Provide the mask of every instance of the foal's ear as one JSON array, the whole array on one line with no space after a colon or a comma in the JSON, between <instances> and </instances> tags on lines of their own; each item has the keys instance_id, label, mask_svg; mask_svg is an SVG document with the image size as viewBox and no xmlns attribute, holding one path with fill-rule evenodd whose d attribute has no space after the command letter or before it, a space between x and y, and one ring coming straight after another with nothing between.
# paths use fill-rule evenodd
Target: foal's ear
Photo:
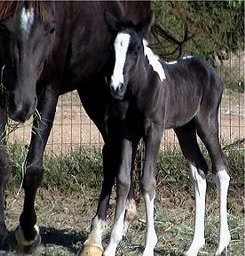
<instances>
[{"instance_id":1,"label":"foal's ear","mask_svg":"<svg viewBox=\"0 0 245 256\"><path fill-rule=\"evenodd\" d=\"M111 30L113 32L118 32L119 28L119 21L112 13L107 10L105 10L104 14L105 20L109 28L109 30Z\"/></svg>"},{"instance_id":2,"label":"foal's ear","mask_svg":"<svg viewBox=\"0 0 245 256\"><path fill-rule=\"evenodd\" d=\"M147 39L149 35L151 28L155 22L155 17L152 11L150 11L147 16L136 25L137 32L141 34L142 37Z\"/></svg>"}]
</instances>

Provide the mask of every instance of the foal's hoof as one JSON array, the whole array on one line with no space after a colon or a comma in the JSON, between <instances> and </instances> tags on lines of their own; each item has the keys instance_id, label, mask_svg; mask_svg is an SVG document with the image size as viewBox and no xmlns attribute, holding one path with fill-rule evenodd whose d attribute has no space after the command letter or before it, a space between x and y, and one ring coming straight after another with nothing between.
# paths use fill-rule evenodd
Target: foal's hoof
<instances>
[{"instance_id":1,"label":"foal's hoof","mask_svg":"<svg viewBox=\"0 0 245 256\"><path fill-rule=\"evenodd\" d=\"M219 256L228 256L229 255L228 252L228 248L227 247L223 249L224 250L220 252L216 252L216 254L214 255Z\"/></svg>"},{"instance_id":2,"label":"foal's hoof","mask_svg":"<svg viewBox=\"0 0 245 256\"><path fill-rule=\"evenodd\" d=\"M23 232L20 226L18 226L15 232L15 236L17 244L16 247L17 255L31 255L35 253L41 242L41 237L39 233L39 230L37 226L33 227L36 229L37 233L34 239L35 240L29 241L25 240Z\"/></svg>"},{"instance_id":3,"label":"foal's hoof","mask_svg":"<svg viewBox=\"0 0 245 256\"><path fill-rule=\"evenodd\" d=\"M82 250L80 254L78 255L81 256L102 256L103 252L103 249L97 246L89 245L85 245Z\"/></svg>"}]
</instances>

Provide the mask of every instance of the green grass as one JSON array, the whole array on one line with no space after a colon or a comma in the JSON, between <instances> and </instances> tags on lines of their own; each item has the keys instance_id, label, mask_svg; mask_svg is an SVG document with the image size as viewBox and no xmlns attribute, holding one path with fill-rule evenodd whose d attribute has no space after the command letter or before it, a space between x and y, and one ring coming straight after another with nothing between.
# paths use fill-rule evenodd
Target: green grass
<instances>
[{"instance_id":1,"label":"green grass","mask_svg":"<svg viewBox=\"0 0 245 256\"><path fill-rule=\"evenodd\" d=\"M75 255L88 235L90 227L90 222L96 211L102 178L102 164L101 153L99 149L82 148L78 151L69 153L65 155L47 155L44 159L44 166L45 170L43 182L37 196L36 205L38 220L38 224L41 228L41 232L43 244L40 250L40 255L54 256L59 255ZM181 153L177 150L167 150L160 153L157 168L158 172L157 181L157 192L155 208L155 225L159 240L155 251L157 255L165 255L178 256L183 254L190 244L193 232L194 202L194 195L190 180L188 167ZM229 252L231 256L244 255L244 149L238 148L233 149L226 152L230 166L231 181L229 191L228 201L229 225L232 237ZM7 186L6 222L9 230L13 230L17 225L23 202L23 194L18 192L21 180L20 170L23 157L22 150L15 145L10 146L9 150L13 164L13 171ZM217 246L218 220L218 197L211 173L207 177L208 182L206 216L206 244L199 255L213 255ZM139 220L132 225L118 248L117 255L123 255L132 256L137 255L142 251L144 243L145 226L144 205L139 191L136 190L136 198L139 214ZM13 233L10 232L6 246L9 255L15 255L15 248L13 240ZM108 217L109 225L112 221L115 204L115 190L110 203ZM109 242L109 228L104 240L104 246ZM136 175L135 183L139 189Z\"/></svg>"}]
</instances>

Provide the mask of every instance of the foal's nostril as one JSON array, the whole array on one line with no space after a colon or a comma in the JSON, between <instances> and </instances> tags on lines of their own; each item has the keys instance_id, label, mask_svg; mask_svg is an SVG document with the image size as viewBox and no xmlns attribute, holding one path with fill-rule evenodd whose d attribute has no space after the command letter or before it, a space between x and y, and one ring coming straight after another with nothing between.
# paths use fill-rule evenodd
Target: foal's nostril
<instances>
[{"instance_id":1,"label":"foal's nostril","mask_svg":"<svg viewBox=\"0 0 245 256\"><path fill-rule=\"evenodd\" d=\"M117 86L116 91L117 93L121 93L123 89L123 84L121 83Z\"/></svg>"},{"instance_id":2,"label":"foal's nostril","mask_svg":"<svg viewBox=\"0 0 245 256\"><path fill-rule=\"evenodd\" d=\"M112 85L110 86L111 94L115 99L122 100L124 96L124 90L123 83L121 83L116 86L116 87Z\"/></svg>"}]
</instances>

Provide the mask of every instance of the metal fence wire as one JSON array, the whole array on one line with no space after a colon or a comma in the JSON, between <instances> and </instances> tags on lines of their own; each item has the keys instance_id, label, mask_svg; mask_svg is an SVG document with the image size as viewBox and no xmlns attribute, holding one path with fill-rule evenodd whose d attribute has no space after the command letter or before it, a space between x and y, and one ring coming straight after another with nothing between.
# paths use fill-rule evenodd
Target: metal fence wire
<instances>
[{"instance_id":1,"label":"metal fence wire","mask_svg":"<svg viewBox=\"0 0 245 256\"><path fill-rule=\"evenodd\" d=\"M58 102L54 123L46 148L46 152L53 153L65 153L71 150L75 150L81 146L100 147L103 145L103 140L98 130L83 109L76 91L61 96ZM220 126L220 139L223 147L245 141L244 140L244 81L244 59L245 53L241 51L237 54L232 54L227 62L225 61L219 66L218 71L224 82L225 88L220 108L219 116ZM23 125L19 125L16 130L16 124L10 121L8 127L7 143L15 143L23 145L28 145L30 140L31 130L31 126L32 120ZM172 130L165 130L161 145L161 149L178 146L178 142L176 137Z\"/></svg>"}]
</instances>

